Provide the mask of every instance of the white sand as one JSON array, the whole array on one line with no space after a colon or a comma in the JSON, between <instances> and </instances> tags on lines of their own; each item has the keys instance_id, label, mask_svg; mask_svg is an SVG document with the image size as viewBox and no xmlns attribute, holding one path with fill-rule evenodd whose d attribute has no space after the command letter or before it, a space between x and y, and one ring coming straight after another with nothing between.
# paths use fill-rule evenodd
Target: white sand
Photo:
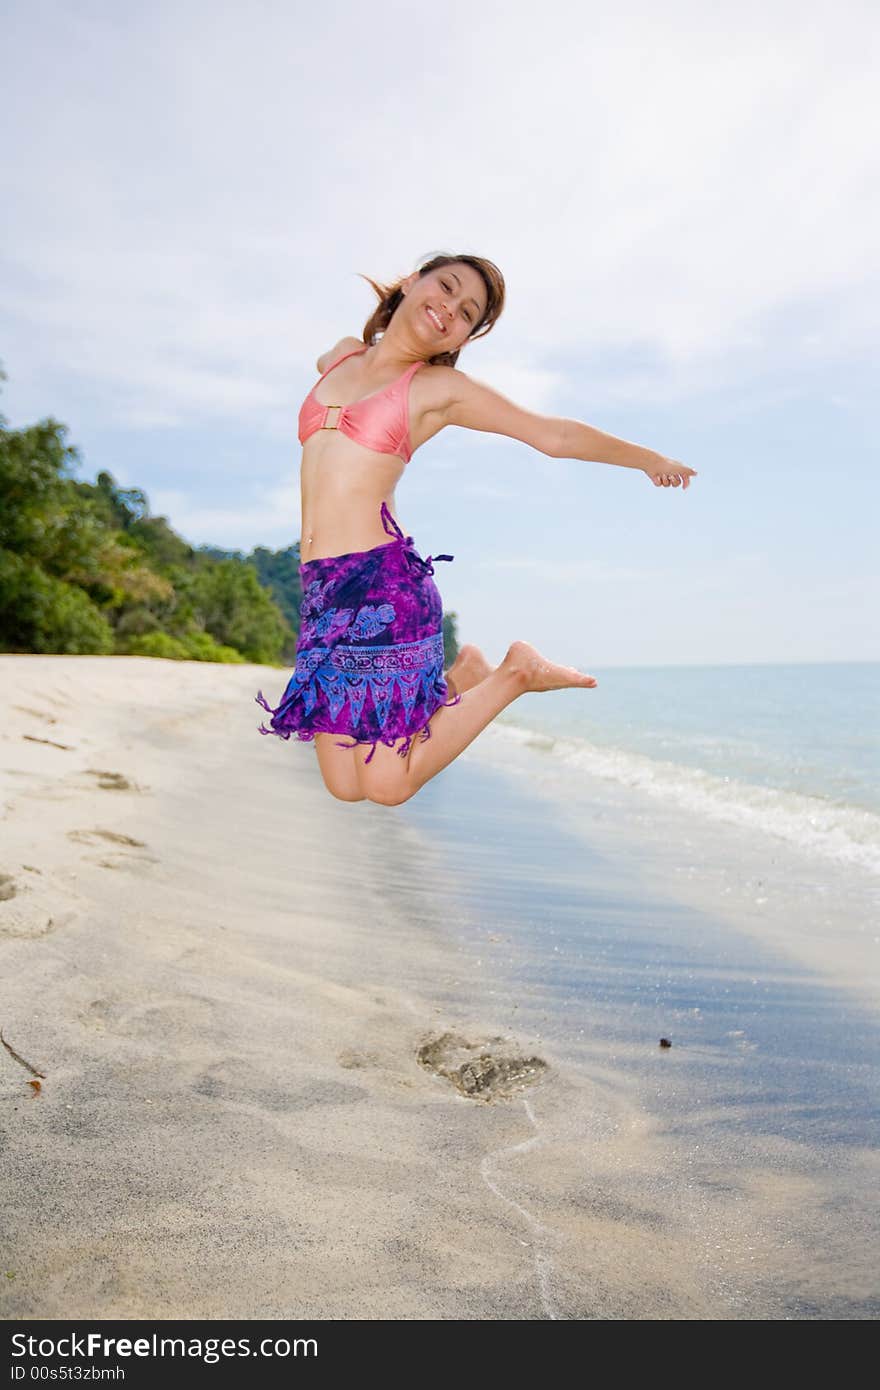
<instances>
[{"instance_id":1,"label":"white sand","mask_svg":"<svg viewBox=\"0 0 880 1390\"><path fill-rule=\"evenodd\" d=\"M334 801L323 788L312 747L260 736L256 688L274 697L286 679L278 670L133 658L0 655L2 699L2 848L0 852L0 1021L5 1039L46 1078L33 1094L30 1073L0 1048L0 1119L4 1132L2 1311L3 1317L420 1318L565 1316L584 1294L571 1270L555 1292L548 1283L555 1234L539 1215L544 1166L533 1152L537 1122L527 1100L478 1103L417 1064L418 1046L450 1025L469 1027L472 1040L494 1032L492 1019L468 1018L466 982L457 980L458 959L435 922L415 915L410 878L428 870L398 808ZM552 1072L526 1094L565 1115L574 1083ZM436 1003L460 984L464 1003L450 1012Z\"/></svg>"},{"instance_id":2,"label":"white sand","mask_svg":"<svg viewBox=\"0 0 880 1390\"><path fill-rule=\"evenodd\" d=\"M442 861L406 806L335 802L322 786L313 748L259 735L258 687L275 703L287 675L268 668L107 657L0 655L2 730L0 825L0 1026L8 1043L45 1077L37 1094L32 1073L0 1047L0 1120L3 1148L1 1306L2 1318L718 1318L787 1315L779 1292L788 1278L822 1310L835 1257L833 1238L817 1227L818 1248L792 1236L807 1202L826 1210L820 1177L781 1144L743 1165L735 1155L694 1183L702 1134L670 1139L649 1119L613 1055L583 1070L562 1064L538 1037L515 1036L448 919ZM418 1048L449 1028L476 1044L504 1032L511 1055L538 1056L548 1066L537 1082L486 1104L419 1066ZM866 1149L847 1158L858 1191L876 1186L877 1154ZM724 1132L725 1113L703 1109L694 1123ZM450 768L442 786L452 802L465 777ZM468 872L478 872L480 844L473 844Z\"/></svg>"}]
</instances>

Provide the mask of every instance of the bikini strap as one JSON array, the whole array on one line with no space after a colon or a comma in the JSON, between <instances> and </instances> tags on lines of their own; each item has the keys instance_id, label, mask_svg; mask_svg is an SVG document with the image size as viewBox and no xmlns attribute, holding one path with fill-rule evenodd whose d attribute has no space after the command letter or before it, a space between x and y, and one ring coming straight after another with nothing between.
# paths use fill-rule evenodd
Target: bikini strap
<instances>
[{"instance_id":1,"label":"bikini strap","mask_svg":"<svg viewBox=\"0 0 880 1390\"><path fill-rule=\"evenodd\" d=\"M366 351L368 346L363 345L362 346L344 354L334 361L321 375L315 385L316 386L338 365L339 365L350 356L357 355Z\"/></svg>"}]
</instances>

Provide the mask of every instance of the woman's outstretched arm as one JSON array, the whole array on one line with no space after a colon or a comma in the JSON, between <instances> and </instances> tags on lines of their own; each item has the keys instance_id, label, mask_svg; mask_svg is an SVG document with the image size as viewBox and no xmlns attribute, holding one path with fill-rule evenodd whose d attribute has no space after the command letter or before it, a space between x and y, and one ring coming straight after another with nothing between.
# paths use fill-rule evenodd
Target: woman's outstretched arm
<instances>
[{"instance_id":1,"label":"woman's outstretched arm","mask_svg":"<svg viewBox=\"0 0 880 1390\"><path fill-rule=\"evenodd\" d=\"M562 443L558 457L604 462L643 471L658 485L689 486L690 478L696 475L696 471L655 451L604 432L576 419L560 418L556 422L561 427Z\"/></svg>"},{"instance_id":2,"label":"woman's outstretched arm","mask_svg":"<svg viewBox=\"0 0 880 1390\"><path fill-rule=\"evenodd\" d=\"M516 438L551 457L578 459L613 464L643 471L659 486L688 486L696 471L655 451L606 433L578 420L538 414L524 409L495 390L454 368L443 368L442 388L446 397L443 412L443 423Z\"/></svg>"}]
</instances>

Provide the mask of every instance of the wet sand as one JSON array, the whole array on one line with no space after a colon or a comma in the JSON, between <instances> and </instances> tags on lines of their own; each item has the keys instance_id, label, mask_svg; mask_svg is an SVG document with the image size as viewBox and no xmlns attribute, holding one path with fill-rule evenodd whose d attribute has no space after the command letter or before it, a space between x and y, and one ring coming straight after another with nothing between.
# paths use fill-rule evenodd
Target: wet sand
<instances>
[{"instance_id":1,"label":"wet sand","mask_svg":"<svg viewBox=\"0 0 880 1390\"><path fill-rule=\"evenodd\" d=\"M470 751L403 807L336 802L324 791L312 748L259 736L255 690L279 688L284 674L264 668L126 658L0 655L3 722L0 875L0 1028L19 1059L0 1047L0 1117L4 1145L2 1317L6 1318L863 1318L877 1315L874 1110L877 1020L855 992L634 870L603 821L591 843L558 812Z\"/></svg>"}]
</instances>

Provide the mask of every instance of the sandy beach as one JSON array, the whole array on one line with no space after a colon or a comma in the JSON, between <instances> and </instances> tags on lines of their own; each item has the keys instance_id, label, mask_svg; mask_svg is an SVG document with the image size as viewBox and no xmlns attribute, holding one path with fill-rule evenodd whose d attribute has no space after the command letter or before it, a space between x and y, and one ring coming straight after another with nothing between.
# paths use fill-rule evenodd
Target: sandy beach
<instances>
[{"instance_id":1,"label":"sandy beach","mask_svg":"<svg viewBox=\"0 0 880 1390\"><path fill-rule=\"evenodd\" d=\"M573 840L545 788L537 810L521 772L503 783L475 746L412 801L395 808L335 801L325 792L312 748L259 736L255 690L280 691L285 674L269 668L119 657L0 655L3 725L0 891L0 1123L3 1133L2 1318L691 1319L875 1317L880 1307L877 1277L876 1016L857 987L856 955L821 975L818 944L801 959L772 934L763 941L694 895L633 878L632 843L616 852L608 803L591 843Z\"/></svg>"}]
</instances>

